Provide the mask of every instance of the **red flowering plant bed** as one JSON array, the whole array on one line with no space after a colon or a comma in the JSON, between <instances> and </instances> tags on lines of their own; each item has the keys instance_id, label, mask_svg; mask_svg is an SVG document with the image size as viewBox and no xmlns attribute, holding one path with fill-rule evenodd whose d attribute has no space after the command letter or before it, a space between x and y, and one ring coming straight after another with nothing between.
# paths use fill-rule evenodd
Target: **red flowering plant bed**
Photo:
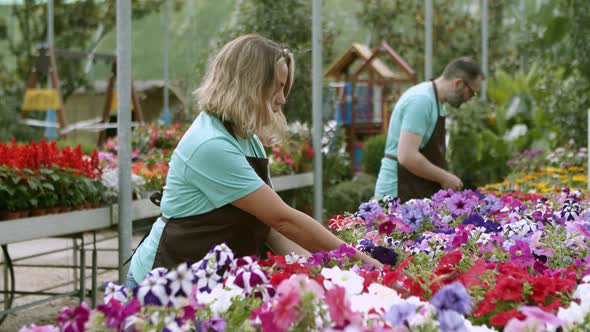
<instances>
[{"instance_id":1,"label":"red flowering plant bed","mask_svg":"<svg viewBox=\"0 0 590 332\"><path fill-rule=\"evenodd\" d=\"M66 147L62 149L58 148L55 142L48 143L44 140L27 144L17 144L14 140L9 144L0 143L0 204L1 218L8 219L45 214L97 206L105 203L110 199L105 194L104 186L101 181L102 169L99 165L98 152L94 151L91 155L85 155L79 146L75 148Z\"/></svg>"}]
</instances>

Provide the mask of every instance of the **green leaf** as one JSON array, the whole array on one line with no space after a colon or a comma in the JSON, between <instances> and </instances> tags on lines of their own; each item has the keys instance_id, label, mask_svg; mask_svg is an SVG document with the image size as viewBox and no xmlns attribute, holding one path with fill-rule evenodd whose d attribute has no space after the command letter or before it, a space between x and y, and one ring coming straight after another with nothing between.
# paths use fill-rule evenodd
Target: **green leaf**
<instances>
[{"instance_id":1,"label":"green leaf","mask_svg":"<svg viewBox=\"0 0 590 332\"><path fill-rule=\"evenodd\" d=\"M31 207L36 208L38 205L38 199L34 198L30 198L32 199L29 199L29 203Z\"/></svg>"},{"instance_id":2,"label":"green leaf","mask_svg":"<svg viewBox=\"0 0 590 332\"><path fill-rule=\"evenodd\" d=\"M543 35L542 43L545 47L549 47L556 43L560 42L568 33L570 30L570 20L568 17L560 16L554 18L550 20L547 26L547 29Z\"/></svg>"},{"instance_id":3,"label":"green leaf","mask_svg":"<svg viewBox=\"0 0 590 332\"><path fill-rule=\"evenodd\" d=\"M56 190L54 189L56 188L52 185L54 184L48 183L42 183L42 187L43 187L52 191Z\"/></svg>"},{"instance_id":4,"label":"green leaf","mask_svg":"<svg viewBox=\"0 0 590 332\"><path fill-rule=\"evenodd\" d=\"M28 178L27 183L32 190L37 190L38 186L33 179L29 179Z\"/></svg>"}]
</instances>

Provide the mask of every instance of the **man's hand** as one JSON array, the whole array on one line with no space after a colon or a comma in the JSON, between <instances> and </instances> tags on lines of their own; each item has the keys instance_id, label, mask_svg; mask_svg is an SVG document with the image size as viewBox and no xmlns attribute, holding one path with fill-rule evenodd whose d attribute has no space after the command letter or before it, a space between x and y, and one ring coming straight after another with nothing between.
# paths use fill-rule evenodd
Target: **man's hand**
<instances>
[{"instance_id":1,"label":"man's hand","mask_svg":"<svg viewBox=\"0 0 590 332\"><path fill-rule=\"evenodd\" d=\"M447 172L446 176L445 177L441 183L440 183L443 189L445 189L449 188L455 191L459 191L463 186L462 182L458 177L451 173Z\"/></svg>"}]
</instances>

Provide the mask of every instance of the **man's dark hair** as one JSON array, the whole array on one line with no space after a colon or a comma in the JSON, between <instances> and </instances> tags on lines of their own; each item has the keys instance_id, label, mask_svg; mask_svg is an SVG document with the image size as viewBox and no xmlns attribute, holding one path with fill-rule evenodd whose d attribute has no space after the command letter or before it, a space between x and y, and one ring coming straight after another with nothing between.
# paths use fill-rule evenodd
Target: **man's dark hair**
<instances>
[{"instance_id":1,"label":"man's dark hair","mask_svg":"<svg viewBox=\"0 0 590 332\"><path fill-rule=\"evenodd\" d=\"M461 78L468 82L472 82L481 76L482 79L486 79L484 75L479 64L472 59L468 57L461 57L452 61L448 64L444 70L443 75L444 79Z\"/></svg>"}]
</instances>

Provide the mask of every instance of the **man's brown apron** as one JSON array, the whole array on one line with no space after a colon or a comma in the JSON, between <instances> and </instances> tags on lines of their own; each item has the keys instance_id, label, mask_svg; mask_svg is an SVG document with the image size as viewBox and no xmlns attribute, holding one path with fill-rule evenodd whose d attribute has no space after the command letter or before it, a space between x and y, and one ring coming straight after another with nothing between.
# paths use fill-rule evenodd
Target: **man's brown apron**
<instances>
[{"instance_id":1,"label":"man's brown apron","mask_svg":"<svg viewBox=\"0 0 590 332\"><path fill-rule=\"evenodd\" d=\"M442 188L440 184L415 175L404 167L398 161L397 165L398 195L402 203L414 198L429 198ZM446 132L445 125L445 116L441 115L438 99L438 92L434 80L430 80L432 81L437 109L437 121L432 134L428 142L424 148L420 149L420 153L433 164L441 168L446 169L446 151L445 136ZM396 156L386 154L385 157L397 161Z\"/></svg>"},{"instance_id":2,"label":"man's brown apron","mask_svg":"<svg viewBox=\"0 0 590 332\"><path fill-rule=\"evenodd\" d=\"M154 261L153 268L160 267L172 268L184 262L195 262L203 258L214 245L225 243L230 247L237 257L251 255L262 255L266 238L271 228L252 215L230 204L221 207L204 214L186 217L168 219L161 217L166 223L161 236L156 256ZM268 158L246 157L251 166L265 183L270 186L268 171ZM236 137L230 125L224 123L226 128L235 139Z\"/></svg>"}]
</instances>

